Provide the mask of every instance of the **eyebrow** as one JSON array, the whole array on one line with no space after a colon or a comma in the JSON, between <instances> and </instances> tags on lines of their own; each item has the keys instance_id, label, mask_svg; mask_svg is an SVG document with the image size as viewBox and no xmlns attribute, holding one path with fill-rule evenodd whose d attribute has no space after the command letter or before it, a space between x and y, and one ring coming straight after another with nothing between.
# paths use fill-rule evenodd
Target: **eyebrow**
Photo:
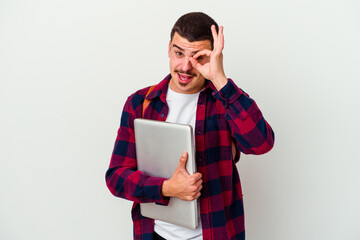
<instances>
[{"instance_id":1,"label":"eyebrow","mask_svg":"<svg viewBox=\"0 0 360 240\"><path fill-rule=\"evenodd\" d=\"M175 44L172 44L172 46L177 48L181 51L186 51L184 49ZM194 51L191 53L195 54L200 51Z\"/></svg>"}]
</instances>

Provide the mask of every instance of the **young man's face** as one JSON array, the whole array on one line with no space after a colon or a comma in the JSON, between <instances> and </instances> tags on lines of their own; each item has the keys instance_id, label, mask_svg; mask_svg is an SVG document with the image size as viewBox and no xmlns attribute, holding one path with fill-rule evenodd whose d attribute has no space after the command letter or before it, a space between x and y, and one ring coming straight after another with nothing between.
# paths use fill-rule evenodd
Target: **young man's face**
<instances>
[{"instance_id":1,"label":"young man's face","mask_svg":"<svg viewBox=\"0 0 360 240\"><path fill-rule=\"evenodd\" d=\"M197 52L202 50L207 49L211 50L211 44L210 40L206 40L200 41L190 42L186 39L182 37L176 32L173 37L169 44L168 55L170 59L170 70L171 74L170 87L173 91L186 94L192 94L201 91L204 86L205 82L205 78L201 75L199 71L193 67L189 59L191 57ZM202 56L197 59L200 64L204 62L208 61L208 57Z\"/></svg>"}]
</instances>

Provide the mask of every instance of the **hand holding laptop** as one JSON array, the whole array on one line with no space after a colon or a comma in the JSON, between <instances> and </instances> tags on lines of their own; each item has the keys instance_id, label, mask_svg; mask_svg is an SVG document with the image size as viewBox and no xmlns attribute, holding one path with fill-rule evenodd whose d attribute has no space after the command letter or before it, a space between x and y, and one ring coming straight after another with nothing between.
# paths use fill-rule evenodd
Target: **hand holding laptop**
<instances>
[{"instance_id":1,"label":"hand holding laptop","mask_svg":"<svg viewBox=\"0 0 360 240\"><path fill-rule=\"evenodd\" d=\"M168 179L163 182L161 193L165 196L171 196L168 205L161 205L154 202L141 203L140 206L142 216L194 229L198 226L199 213L198 210L198 200L202 186L202 175L196 171L195 154L195 146L192 127L189 125L170 123L159 121L137 118L134 122L137 165L138 170L150 176ZM178 160L181 155L180 161Z\"/></svg>"},{"instance_id":2,"label":"hand holding laptop","mask_svg":"<svg viewBox=\"0 0 360 240\"><path fill-rule=\"evenodd\" d=\"M202 188L202 177L201 173L196 173L190 176L186 169L186 164L188 157L186 150L182 155L180 159L179 163L175 171L170 179L164 181L162 188L162 192L163 196L170 197L176 197L182 200L191 201L200 198L200 191Z\"/></svg>"}]
</instances>

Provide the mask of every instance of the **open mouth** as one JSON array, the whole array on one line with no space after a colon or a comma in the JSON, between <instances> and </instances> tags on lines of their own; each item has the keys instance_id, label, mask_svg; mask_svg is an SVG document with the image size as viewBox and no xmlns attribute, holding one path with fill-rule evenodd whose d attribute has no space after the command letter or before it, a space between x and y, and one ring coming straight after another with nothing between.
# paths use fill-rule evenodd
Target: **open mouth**
<instances>
[{"instance_id":1,"label":"open mouth","mask_svg":"<svg viewBox=\"0 0 360 240\"><path fill-rule=\"evenodd\" d=\"M194 76L192 75L187 74L177 73L179 82L183 84L187 84L188 83L192 80Z\"/></svg>"}]
</instances>

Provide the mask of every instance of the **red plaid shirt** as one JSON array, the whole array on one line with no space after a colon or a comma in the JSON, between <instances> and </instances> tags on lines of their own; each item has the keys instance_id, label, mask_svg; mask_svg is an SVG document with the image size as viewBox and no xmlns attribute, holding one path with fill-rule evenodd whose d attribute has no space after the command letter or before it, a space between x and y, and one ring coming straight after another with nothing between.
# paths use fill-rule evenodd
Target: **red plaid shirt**
<instances>
[{"instance_id":1,"label":"red plaid shirt","mask_svg":"<svg viewBox=\"0 0 360 240\"><path fill-rule=\"evenodd\" d=\"M200 211L203 230L203 239L210 240L245 239L244 215L241 184L236 165L240 155L240 151L246 154L264 154L272 148L274 141L274 134L270 126L265 120L255 102L230 79L227 84L218 92L210 81L206 81L205 87L200 93L197 106L195 130L196 152L196 158L197 170L202 174L203 186L200 199ZM142 105L146 94L149 88L144 88L131 95L126 101L121 118L121 122L108 171L106 173L106 184L113 195L133 201L132 216L134 227L134 239L153 240L154 220L141 216L139 203L152 202L167 205L170 199L161 195L162 184L165 179L146 175L137 170L134 130L134 119L142 117ZM169 74L163 81L159 83L147 97L151 101L144 113L144 118L165 121L169 110L166 101L166 94L171 76ZM232 155L232 140L236 141L237 153L234 161Z\"/></svg>"}]
</instances>

